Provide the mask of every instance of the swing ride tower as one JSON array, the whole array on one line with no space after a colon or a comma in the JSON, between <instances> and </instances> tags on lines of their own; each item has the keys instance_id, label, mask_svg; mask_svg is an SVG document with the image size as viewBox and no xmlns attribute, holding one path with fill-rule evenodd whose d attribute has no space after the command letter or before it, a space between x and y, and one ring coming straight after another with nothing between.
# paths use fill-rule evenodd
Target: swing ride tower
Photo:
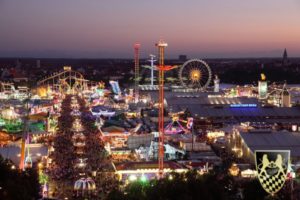
<instances>
[{"instance_id":1,"label":"swing ride tower","mask_svg":"<svg viewBox=\"0 0 300 200\"><path fill-rule=\"evenodd\" d=\"M159 169L158 170L158 175L161 179L164 175L164 72L170 70L174 68L173 66L165 66L164 63L164 54L165 48L169 45L166 43L162 40L161 40L155 45L158 49L159 59L159 63L157 68L159 71L159 107L158 128L159 134L158 155L158 165Z\"/></svg>"}]
</instances>

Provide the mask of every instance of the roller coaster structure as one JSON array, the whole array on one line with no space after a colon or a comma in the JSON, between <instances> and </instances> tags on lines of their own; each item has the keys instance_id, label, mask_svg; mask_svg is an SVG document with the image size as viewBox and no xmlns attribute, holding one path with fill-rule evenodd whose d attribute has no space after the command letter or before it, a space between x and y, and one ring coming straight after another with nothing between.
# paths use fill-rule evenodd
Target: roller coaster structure
<instances>
[{"instance_id":1,"label":"roller coaster structure","mask_svg":"<svg viewBox=\"0 0 300 200\"><path fill-rule=\"evenodd\" d=\"M53 90L51 91L57 92L61 94L76 94L86 90L93 84L93 82L86 80L80 72L74 71L69 67L64 67L64 71L59 72L51 75L39 81L38 81L37 85L40 87L45 87L49 88L49 87Z\"/></svg>"}]
</instances>

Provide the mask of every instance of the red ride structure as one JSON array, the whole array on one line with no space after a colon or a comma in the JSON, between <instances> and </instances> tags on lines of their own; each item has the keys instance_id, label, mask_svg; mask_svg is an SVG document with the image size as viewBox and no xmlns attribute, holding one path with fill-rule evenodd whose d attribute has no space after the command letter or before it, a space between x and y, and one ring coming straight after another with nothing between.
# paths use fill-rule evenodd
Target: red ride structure
<instances>
[{"instance_id":1,"label":"red ride structure","mask_svg":"<svg viewBox=\"0 0 300 200\"><path fill-rule=\"evenodd\" d=\"M157 68L159 71L159 117L158 121L159 141L158 157L159 173L159 178L162 178L164 175L164 72L172 69L176 67L172 66L165 66L164 63L164 50L169 45L162 40L161 40L155 45L158 47L159 55L159 64Z\"/></svg>"},{"instance_id":2,"label":"red ride structure","mask_svg":"<svg viewBox=\"0 0 300 200\"><path fill-rule=\"evenodd\" d=\"M140 45L139 43L135 43L134 46L134 54L135 70L135 96L134 94L135 98L135 103L137 103L139 99L139 51Z\"/></svg>"}]
</instances>

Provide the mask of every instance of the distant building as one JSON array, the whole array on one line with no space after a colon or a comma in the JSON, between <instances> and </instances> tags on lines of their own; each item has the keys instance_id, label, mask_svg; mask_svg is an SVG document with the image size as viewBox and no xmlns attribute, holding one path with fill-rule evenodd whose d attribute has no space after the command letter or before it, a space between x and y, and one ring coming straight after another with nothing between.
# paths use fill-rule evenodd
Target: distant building
<instances>
[{"instance_id":1,"label":"distant building","mask_svg":"<svg viewBox=\"0 0 300 200\"><path fill-rule=\"evenodd\" d=\"M214 92L219 92L220 90L220 80L216 74L214 81Z\"/></svg>"},{"instance_id":2,"label":"distant building","mask_svg":"<svg viewBox=\"0 0 300 200\"><path fill-rule=\"evenodd\" d=\"M285 86L281 94L281 107L291 107L291 96L289 92Z\"/></svg>"},{"instance_id":3,"label":"distant building","mask_svg":"<svg viewBox=\"0 0 300 200\"><path fill-rule=\"evenodd\" d=\"M154 135L152 134L142 134L138 135L137 134L133 135L130 135L128 138L127 144L129 149L133 150L139 148L140 146L149 147L151 145L151 141L154 139Z\"/></svg>"},{"instance_id":4,"label":"distant building","mask_svg":"<svg viewBox=\"0 0 300 200\"><path fill-rule=\"evenodd\" d=\"M265 75L263 74L261 74L261 80L258 81L258 95L259 99L266 99L267 97L268 91L268 87Z\"/></svg>"},{"instance_id":5,"label":"distant building","mask_svg":"<svg viewBox=\"0 0 300 200\"><path fill-rule=\"evenodd\" d=\"M1 75L1 79L8 79L10 77L10 73L8 69L6 68L4 68Z\"/></svg>"},{"instance_id":6,"label":"distant building","mask_svg":"<svg viewBox=\"0 0 300 200\"><path fill-rule=\"evenodd\" d=\"M198 118L205 121L199 122L199 129L211 127L229 123L231 124L245 122L258 122L270 124L280 123L287 127L290 127L292 123L295 124L300 125L300 107L262 107L260 101L255 97L237 97L225 96L220 93L209 92L205 93L182 93L169 91L165 90L165 99L168 106L172 110L169 112L176 113L188 109L194 118ZM158 101L158 91L147 91L151 96L152 101ZM154 120L157 115L157 112L152 114L149 112L147 116Z\"/></svg>"},{"instance_id":7,"label":"distant building","mask_svg":"<svg viewBox=\"0 0 300 200\"><path fill-rule=\"evenodd\" d=\"M36 66L38 69L42 66L40 64L40 60L36 60Z\"/></svg>"},{"instance_id":8,"label":"distant building","mask_svg":"<svg viewBox=\"0 0 300 200\"><path fill-rule=\"evenodd\" d=\"M18 59L16 61L16 69L21 69L22 65L21 61Z\"/></svg>"},{"instance_id":9,"label":"distant building","mask_svg":"<svg viewBox=\"0 0 300 200\"><path fill-rule=\"evenodd\" d=\"M287 54L287 50L285 49L283 54L283 58L282 62L283 66L285 66L289 65L288 55Z\"/></svg>"},{"instance_id":10,"label":"distant building","mask_svg":"<svg viewBox=\"0 0 300 200\"><path fill-rule=\"evenodd\" d=\"M178 61L183 61L183 62L187 61L187 55L179 55L178 59L180 60Z\"/></svg>"},{"instance_id":11,"label":"distant building","mask_svg":"<svg viewBox=\"0 0 300 200\"><path fill-rule=\"evenodd\" d=\"M232 136L235 135L235 139L231 138L233 142L229 144L238 155L239 156L250 161L253 165L255 162L255 150L290 150L291 154L291 162L294 164L298 163L300 159L300 137L299 133L294 133L285 131L281 132L262 130L256 130L254 131L250 131L246 132L242 131L237 131L236 134L232 134Z\"/></svg>"}]
</instances>

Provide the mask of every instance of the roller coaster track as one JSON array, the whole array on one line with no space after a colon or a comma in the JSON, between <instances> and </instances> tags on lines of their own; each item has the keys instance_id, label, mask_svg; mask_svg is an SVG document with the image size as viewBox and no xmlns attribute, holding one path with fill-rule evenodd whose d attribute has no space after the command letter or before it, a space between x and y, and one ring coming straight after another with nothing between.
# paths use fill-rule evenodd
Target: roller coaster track
<instances>
[{"instance_id":1,"label":"roller coaster track","mask_svg":"<svg viewBox=\"0 0 300 200\"><path fill-rule=\"evenodd\" d=\"M64 93L73 93L82 92L82 91L87 89L91 85L96 85L96 83L85 79L82 74L76 71L70 70L65 70L53 74L37 82L37 85L41 87L44 86L52 86L53 91L54 90L59 90L59 92Z\"/></svg>"}]
</instances>

